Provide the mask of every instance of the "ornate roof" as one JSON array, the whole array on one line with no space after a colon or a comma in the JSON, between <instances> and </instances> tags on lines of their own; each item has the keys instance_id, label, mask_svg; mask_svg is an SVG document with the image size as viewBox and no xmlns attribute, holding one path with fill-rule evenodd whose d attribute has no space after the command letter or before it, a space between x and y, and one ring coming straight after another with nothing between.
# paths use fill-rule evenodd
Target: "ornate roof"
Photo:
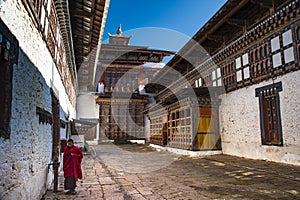
<instances>
[{"instance_id":1,"label":"ornate roof","mask_svg":"<svg viewBox=\"0 0 300 200\"><path fill-rule=\"evenodd\" d=\"M174 54L174 52L161 50L156 50L150 49L145 46L133 46L129 45L129 41L131 38L131 36L126 36L122 35L121 24L118 28L117 34L113 35L114 34L109 34L109 44L102 44L100 54L99 62L103 65L107 64L134 65L141 65L148 62L160 63L165 56L169 56Z\"/></svg>"}]
</instances>

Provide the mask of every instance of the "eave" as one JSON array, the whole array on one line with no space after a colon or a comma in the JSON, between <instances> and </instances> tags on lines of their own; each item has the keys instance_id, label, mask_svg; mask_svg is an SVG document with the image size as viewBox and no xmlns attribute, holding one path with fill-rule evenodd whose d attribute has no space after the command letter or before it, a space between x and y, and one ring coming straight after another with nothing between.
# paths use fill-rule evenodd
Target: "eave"
<instances>
[{"instance_id":1,"label":"eave","mask_svg":"<svg viewBox=\"0 0 300 200\"><path fill-rule=\"evenodd\" d=\"M69 0L70 8L70 16L72 28L72 33L74 52L75 59L76 69L78 76L78 83L80 91L87 91L94 86L95 82L95 75L98 57L99 55L101 43L102 38L106 21L110 0Z\"/></svg>"}]
</instances>

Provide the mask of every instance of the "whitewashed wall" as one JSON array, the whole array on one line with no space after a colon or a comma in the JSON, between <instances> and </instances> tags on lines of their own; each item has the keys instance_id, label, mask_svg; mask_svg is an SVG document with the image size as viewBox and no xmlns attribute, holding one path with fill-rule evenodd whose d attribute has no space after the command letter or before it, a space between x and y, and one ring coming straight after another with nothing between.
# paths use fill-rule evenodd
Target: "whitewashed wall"
<instances>
[{"instance_id":1,"label":"whitewashed wall","mask_svg":"<svg viewBox=\"0 0 300 200\"><path fill-rule=\"evenodd\" d=\"M146 116L148 115L144 115L144 119L145 125L144 126L145 138L146 142L150 142L150 125L151 123L148 117Z\"/></svg>"},{"instance_id":2,"label":"whitewashed wall","mask_svg":"<svg viewBox=\"0 0 300 200\"><path fill-rule=\"evenodd\" d=\"M77 115L78 119L81 118L99 118L99 107L96 103L96 96L90 93L81 93L77 98Z\"/></svg>"},{"instance_id":3,"label":"whitewashed wall","mask_svg":"<svg viewBox=\"0 0 300 200\"><path fill-rule=\"evenodd\" d=\"M82 93L78 96L77 97L77 103L76 107L77 113L77 117L78 119L83 118L91 118L98 119L99 117L99 106L100 105L96 104L96 97L94 94L88 93ZM81 135L77 136L72 136L72 137L77 145L77 146L82 147L83 147L85 142L84 139L84 135ZM95 130L96 132L96 136L94 140L95 141L90 141L87 143L91 144L95 144L99 142L99 126L98 124Z\"/></svg>"},{"instance_id":4,"label":"whitewashed wall","mask_svg":"<svg viewBox=\"0 0 300 200\"><path fill-rule=\"evenodd\" d=\"M20 0L11 0L9 1L1 1L0 6L0 17L16 37L19 43L19 52L18 65L14 67L13 76L13 85L11 127L11 134L10 139L4 140L0 137L0 199L40 199L45 191L51 184L53 177L51 169L48 172L48 165L51 161L52 147L52 129L50 124L39 124L38 117L36 114L36 106L43 108L51 113L51 100L50 87L55 88L58 92L61 109L61 115L70 112L70 117L75 118L76 114L75 108L71 106L67 96L58 72L54 65L52 58L40 34L35 27L32 21ZM60 117L64 119L65 115Z\"/></svg>"},{"instance_id":5,"label":"whitewashed wall","mask_svg":"<svg viewBox=\"0 0 300 200\"><path fill-rule=\"evenodd\" d=\"M256 159L260 159L286 163L300 165L300 99L300 83L299 79L300 75L300 71L296 71L276 78L275 83L282 81L283 91L279 92L282 124L283 146L266 146L261 144L260 116L259 107L259 98L255 96L255 88L259 88L266 85L272 84L272 80L266 81L222 95L222 102L220 108L220 128L222 140L222 145L223 153L233 155Z\"/></svg>"}]
</instances>

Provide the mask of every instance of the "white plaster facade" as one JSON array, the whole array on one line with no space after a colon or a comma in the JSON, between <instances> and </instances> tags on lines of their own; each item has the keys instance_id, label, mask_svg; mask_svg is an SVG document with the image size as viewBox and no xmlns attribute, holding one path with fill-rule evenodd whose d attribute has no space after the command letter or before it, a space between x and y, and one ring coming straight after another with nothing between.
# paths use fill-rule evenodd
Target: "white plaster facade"
<instances>
[{"instance_id":1,"label":"white plaster facade","mask_svg":"<svg viewBox=\"0 0 300 200\"><path fill-rule=\"evenodd\" d=\"M60 104L60 118L65 120L65 117L76 118L76 110L69 100L59 74L44 40L34 25L25 8L21 0L11 0L9 1L1 1L0 8L0 16L10 31L17 39L19 43L19 48L18 65L14 67L13 74L12 105L10 125L11 130L10 139L5 140L0 137L0 199L40 199L47 188L49 188L53 179L52 167L48 168L48 164L51 163L52 151L52 127L48 124L40 124L36 112L36 106L41 107L47 111L51 112L52 106L50 90L51 87L59 98ZM65 135L61 132L61 136Z\"/></svg>"},{"instance_id":2,"label":"white plaster facade","mask_svg":"<svg viewBox=\"0 0 300 200\"><path fill-rule=\"evenodd\" d=\"M77 118L80 119L99 119L99 106L100 105L96 104L96 99L98 97L94 95L94 94L86 92L86 93L83 92L77 96L77 103L76 107L77 113ZM77 146L83 147L85 142L87 142L90 144L98 144L99 140L99 124L98 124L95 129L95 133L96 137L91 141L85 141L84 136L85 135L74 136L76 137L73 136L75 143L77 143Z\"/></svg>"},{"instance_id":3,"label":"white plaster facade","mask_svg":"<svg viewBox=\"0 0 300 200\"><path fill-rule=\"evenodd\" d=\"M263 86L272 84L273 80L269 80L222 95L222 102L220 106L220 129L222 141L222 145L223 153L226 154L256 159L261 159L271 161L300 165L300 125L299 120L300 106L300 84L299 79L300 75L300 71L296 71L278 77L273 81L276 83L281 81L283 90L279 92L281 120L283 140L283 146L272 146L262 145L261 136L260 121L259 98L255 96L255 89Z\"/></svg>"}]
</instances>

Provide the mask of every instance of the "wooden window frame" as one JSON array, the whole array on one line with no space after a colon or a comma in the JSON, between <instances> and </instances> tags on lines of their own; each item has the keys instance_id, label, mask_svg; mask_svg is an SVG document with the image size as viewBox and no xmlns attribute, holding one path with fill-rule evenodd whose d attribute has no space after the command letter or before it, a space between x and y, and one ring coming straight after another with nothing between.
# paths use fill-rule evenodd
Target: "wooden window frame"
<instances>
[{"instance_id":1,"label":"wooden window frame","mask_svg":"<svg viewBox=\"0 0 300 200\"><path fill-rule=\"evenodd\" d=\"M296 34L296 41L299 42L300 42L300 25L295 28Z\"/></svg>"},{"instance_id":2,"label":"wooden window frame","mask_svg":"<svg viewBox=\"0 0 300 200\"><path fill-rule=\"evenodd\" d=\"M11 116L12 98L13 76L13 69L14 65L17 65L18 59L19 46L18 42L16 38L10 31L3 21L0 18L0 32L2 36L2 40L0 44L0 56L1 78L0 86L1 94L1 98L0 121L0 137L6 139L10 139L10 122Z\"/></svg>"},{"instance_id":3,"label":"wooden window frame","mask_svg":"<svg viewBox=\"0 0 300 200\"><path fill-rule=\"evenodd\" d=\"M283 146L283 138L281 122L280 105L280 101L279 94L282 90L282 82L277 82L279 83L275 83L259 88L255 89L256 97L259 97L260 116L260 120L261 136L262 145L279 146Z\"/></svg>"}]
</instances>

